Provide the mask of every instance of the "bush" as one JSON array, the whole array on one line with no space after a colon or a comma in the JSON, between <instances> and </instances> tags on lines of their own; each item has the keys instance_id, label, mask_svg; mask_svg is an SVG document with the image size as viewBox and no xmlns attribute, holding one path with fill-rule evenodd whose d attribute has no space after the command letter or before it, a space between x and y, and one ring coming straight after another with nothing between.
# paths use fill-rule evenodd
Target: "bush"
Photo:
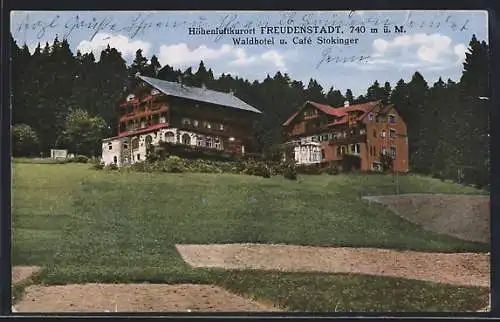
<instances>
[{"instance_id":1,"label":"bush","mask_svg":"<svg viewBox=\"0 0 500 322\"><path fill-rule=\"evenodd\" d=\"M117 170L119 169L117 165L115 164L111 164L107 166L104 167L108 170Z\"/></svg>"},{"instance_id":2,"label":"bush","mask_svg":"<svg viewBox=\"0 0 500 322\"><path fill-rule=\"evenodd\" d=\"M104 162L96 162L92 165L92 169L99 170L100 170L104 169L105 165Z\"/></svg>"},{"instance_id":3,"label":"bush","mask_svg":"<svg viewBox=\"0 0 500 322\"><path fill-rule=\"evenodd\" d=\"M75 157L71 159L70 158L71 162L78 163L88 163L90 159L86 156L82 155L79 155L75 156Z\"/></svg>"},{"instance_id":4,"label":"bush","mask_svg":"<svg viewBox=\"0 0 500 322\"><path fill-rule=\"evenodd\" d=\"M338 175L340 173L340 169L334 164L329 164L328 167L326 167L324 171L329 175Z\"/></svg>"},{"instance_id":5,"label":"bush","mask_svg":"<svg viewBox=\"0 0 500 322\"><path fill-rule=\"evenodd\" d=\"M163 172L176 173L186 172L186 167L184 163L184 160L177 156L169 156L167 159L162 162L162 170Z\"/></svg>"},{"instance_id":6,"label":"bush","mask_svg":"<svg viewBox=\"0 0 500 322\"><path fill-rule=\"evenodd\" d=\"M245 168L242 173L249 175L260 176L266 178L270 178L271 176L271 172L270 168L265 162L261 161L259 161L249 160L245 162Z\"/></svg>"},{"instance_id":7,"label":"bush","mask_svg":"<svg viewBox=\"0 0 500 322\"><path fill-rule=\"evenodd\" d=\"M289 163L285 165L283 173L284 178L291 180L297 180L298 175L294 162L289 162Z\"/></svg>"},{"instance_id":8,"label":"bush","mask_svg":"<svg viewBox=\"0 0 500 322\"><path fill-rule=\"evenodd\" d=\"M301 165L296 167L297 172L303 174L318 175L323 173L323 171L320 165L321 164L316 164L312 165Z\"/></svg>"},{"instance_id":9,"label":"bush","mask_svg":"<svg viewBox=\"0 0 500 322\"><path fill-rule=\"evenodd\" d=\"M342 168L344 172L350 172L354 170L359 170L361 167L361 159L359 156L355 155L345 155L342 160Z\"/></svg>"}]
</instances>

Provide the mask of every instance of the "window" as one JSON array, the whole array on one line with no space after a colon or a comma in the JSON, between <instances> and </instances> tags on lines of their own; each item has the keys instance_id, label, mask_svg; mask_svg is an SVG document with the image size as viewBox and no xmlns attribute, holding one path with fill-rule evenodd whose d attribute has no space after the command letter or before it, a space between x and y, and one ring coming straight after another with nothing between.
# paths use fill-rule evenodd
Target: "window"
<instances>
[{"instance_id":1,"label":"window","mask_svg":"<svg viewBox=\"0 0 500 322\"><path fill-rule=\"evenodd\" d=\"M325 152L322 148L321 153L321 158L324 159L325 159Z\"/></svg>"},{"instance_id":2,"label":"window","mask_svg":"<svg viewBox=\"0 0 500 322\"><path fill-rule=\"evenodd\" d=\"M199 123L198 120L193 120L193 125L194 127L198 127Z\"/></svg>"},{"instance_id":3,"label":"window","mask_svg":"<svg viewBox=\"0 0 500 322\"><path fill-rule=\"evenodd\" d=\"M110 141L108 144L108 150L112 150L112 144Z\"/></svg>"},{"instance_id":4,"label":"window","mask_svg":"<svg viewBox=\"0 0 500 322\"><path fill-rule=\"evenodd\" d=\"M391 146L390 149L390 154L393 159L397 158L396 157L396 146Z\"/></svg>"},{"instance_id":5,"label":"window","mask_svg":"<svg viewBox=\"0 0 500 322\"><path fill-rule=\"evenodd\" d=\"M128 144L126 141L123 145L124 149L128 149Z\"/></svg>"},{"instance_id":6,"label":"window","mask_svg":"<svg viewBox=\"0 0 500 322\"><path fill-rule=\"evenodd\" d=\"M186 126L191 125L191 120L187 118L183 118L181 122L182 124L182 125Z\"/></svg>"},{"instance_id":7,"label":"window","mask_svg":"<svg viewBox=\"0 0 500 322\"><path fill-rule=\"evenodd\" d=\"M391 129L390 128L389 133L390 138L396 138L396 131L395 129Z\"/></svg>"},{"instance_id":8,"label":"window","mask_svg":"<svg viewBox=\"0 0 500 322\"><path fill-rule=\"evenodd\" d=\"M377 136L377 132L375 128L373 131L373 137L376 138Z\"/></svg>"},{"instance_id":9,"label":"window","mask_svg":"<svg viewBox=\"0 0 500 322\"><path fill-rule=\"evenodd\" d=\"M140 158L140 154L137 154L137 159L139 162Z\"/></svg>"},{"instance_id":10,"label":"window","mask_svg":"<svg viewBox=\"0 0 500 322\"><path fill-rule=\"evenodd\" d=\"M395 115L392 115L392 114L388 116L389 120L389 123L396 123L396 119Z\"/></svg>"},{"instance_id":11,"label":"window","mask_svg":"<svg viewBox=\"0 0 500 322\"><path fill-rule=\"evenodd\" d=\"M166 142L173 143L175 143L175 137L174 133L169 131L165 133L165 138Z\"/></svg>"},{"instance_id":12,"label":"window","mask_svg":"<svg viewBox=\"0 0 500 322\"><path fill-rule=\"evenodd\" d=\"M132 138L132 149L138 149L139 147L139 140L138 138L134 138L133 140Z\"/></svg>"},{"instance_id":13,"label":"window","mask_svg":"<svg viewBox=\"0 0 500 322\"><path fill-rule=\"evenodd\" d=\"M359 156L360 152L360 145L361 144L357 143L355 145L355 154L358 154Z\"/></svg>"},{"instance_id":14,"label":"window","mask_svg":"<svg viewBox=\"0 0 500 322\"><path fill-rule=\"evenodd\" d=\"M152 143L153 138L152 137L151 135L147 135L145 139L146 147L149 148Z\"/></svg>"},{"instance_id":15,"label":"window","mask_svg":"<svg viewBox=\"0 0 500 322\"><path fill-rule=\"evenodd\" d=\"M186 145L190 145L191 138L190 137L188 134L183 134L182 137L182 143Z\"/></svg>"},{"instance_id":16,"label":"window","mask_svg":"<svg viewBox=\"0 0 500 322\"><path fill-rule=\"evenodd\" d=\"M223 124L219 124L219 130L222 131L224 130L224 125Z\"/></svg>"},{"instance_id":17,"label":"window","mask_svg":"<svg viewBox=\"0 0 500 322\"><path fill-rule=\"evenodd\" d=\"M114 156L113 159L114 164L117 164L117 156Z\"/></svg>"},{"instance_id":18,"label":"window","mask_svg":"<svg viewBox=\"0 0 500 322\"><path fill-rule=\"evenodd\" d=\"M215 148L220 150L221 148L222 150L222 146L220 138L214 138L214 146Z\"/></svg>"},{"instance_id":19,"label":"window","mask_svg":"<svg viewBox=\"0 0 500 322\"><path fill-rule=\"evenodd\" d=\"M385 147L381 146L381 153L382 155L386 155L387 153L387 149Z\"/></svg>"},{"instance_id":20,"label":"window","mask_svg":"<svg viewBox=\"0 0 500 322\"><path fill-rule=\"evenodd\" d=\"M350 152L354 154L355 152L355 146L356 145L352 144L350 146Z\"/></svg>"},{"instance_id":21,"label":"window","mask_svg":"<svg viewBox=\"0 0 500 322\"><path fill-rule=\"evenodd\" d=\"M376 146L373 146L373 156L377 156Z\"/></svg>"},{"instance_id":22,"label":"window","mask_svg":"<svg viewBox=\"0 0 500 322\"><path fill-rule=\"evenodd\" d=\"M374 116L373 112L370 112L368 116L369 121L373 121Z\"/></svg>"},{"instance_id":23,"label":"window","mask_svg":"<svg viewBox=\"0 0 500 322\"><path fill-rule=\"evenodd\" d=\"M213 139L210 137L206 137L206 147L213 148Z\"/></svg>"},{"instance_id":24,"label":"window","mask_svg":"<svg viewBox=\"0 0 500 322\"><path fill-rule=\"evenodd\" d=\"M328 141L328 134L324 135L322 137L323 142L324 141Z\"/></svg>"},{"instance_id":25,"label":"window","mask_svg":"<svg viewBox=\"0 0 500 322\"><path fill-rule=\"evenodd\" d=\"M210 123L205 121L204 123L204 127L208 129L211 129L211 124Z\"/></svg>"},{"instance_id":26,"label":"window","mask_svg":"<svg viewBox=\"0 0 500 322\"><path fill-rule=\"evenodd\" d=\"M342 146L341 149L341 155L342 155L346 154L346 150L347 150L345 146Z\"/></svg>"},{"instance_id":27,"label":"window","mask_svg":"<svg viewBox=\"0 0 500 322\"><path fill-rule=\"evenodd\" d=\"M198 135L197 138L197 145L200 146L205 146L205 138L202 136Z\"/></svg>"}]
</instances>

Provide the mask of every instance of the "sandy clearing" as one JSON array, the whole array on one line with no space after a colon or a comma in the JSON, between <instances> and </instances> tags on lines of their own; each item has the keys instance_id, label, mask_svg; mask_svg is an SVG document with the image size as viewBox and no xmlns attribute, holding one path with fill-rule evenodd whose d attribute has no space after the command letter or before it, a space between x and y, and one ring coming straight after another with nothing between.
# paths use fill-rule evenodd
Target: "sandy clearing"
<instances>
[{"instance_id":1,"label":"sandy clearing","mask_svg":"<svg viewBox=\"0 0 500 322\"><path fill-rule=\"evenodd\" d=\"M271 244L218 244L216 245L175 245L185 262L194 267L201 268L207 268L273 270L295 272L355 273L369 275L399 277L433 282L467 286L479 286L490 287L490 254L460 253L429 253L409 251L401 251L367 248L331 247L321 247Z\"/></svg>"},{"instance_id":2,"label":"sandy clearing","mask_svg":"<svg viewBox=\"0 0 500 322\"><path fill-rule=\"evenodd\" d=\"M22 300L16 306L17 312L186 312L190 310L194 312L226 312L249 311L257 312L280 311L279 309L269 305L265 305L252 300L231 293L219 287L210 285L180 284L175 285L155 284L71 284L73 285L50 286L33 285L28 287Z\"/></svg>"},{"instance_id":3,"label":"sandy clearing","mask_svg":"<svg viewBox=\"0 0 500 322\"><path fill-rule=\"evenodd\" d=\"M402 195L370 196L361 197L366 201L379 203L385 205L389 210L411 222L420 226L426 230L455 237L464 240L485 243L490 243L490 220L491 216L490 205L490 197L486 195L457 195L435 194L404 194Z\"/></svg>"}]
</instances>

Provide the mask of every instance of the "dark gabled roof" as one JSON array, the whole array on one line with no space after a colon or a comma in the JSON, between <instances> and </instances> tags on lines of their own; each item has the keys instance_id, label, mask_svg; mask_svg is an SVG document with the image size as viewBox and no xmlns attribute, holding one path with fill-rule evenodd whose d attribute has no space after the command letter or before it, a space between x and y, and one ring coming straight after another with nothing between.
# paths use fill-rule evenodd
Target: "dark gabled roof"
<instances>
[{"instance_id":1,"label":"dark gabled roof","mask_svg":"<svg viewBox=\"0 0 500 322\"><path fill-rule=\"evenodd\" d=\"M201 102L209 103L248 111L261 114L262 112L231 94L227 93L210 90L209 89L186 86L179 83L166 81L144 76L138 75L139 78L157 89L167 95L172 96L189 99Z\"/></svg>"}]
</instances>

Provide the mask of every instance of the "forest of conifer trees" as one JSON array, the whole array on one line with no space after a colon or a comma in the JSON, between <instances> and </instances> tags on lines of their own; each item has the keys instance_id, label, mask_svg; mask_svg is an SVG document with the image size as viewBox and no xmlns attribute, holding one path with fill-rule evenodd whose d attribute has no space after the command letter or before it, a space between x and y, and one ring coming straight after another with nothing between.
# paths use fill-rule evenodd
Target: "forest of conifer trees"
<instances>
[{"instance_id":1,"label":"forest of conifer trees","mask_svg":"<svg viewBox=\"0 0 500 322\"><path fill-rule=\"evenodd\" d=\"M72 152L89 156L100 154L100 142L102 138L115 135L117 131L117 103L134 83L136 73L176 82L180 76L187 85L199 86L203 83L210 89L227 92L231 90L241 99L263 111L263 116L255 126L253 151L271 155L282 140L282 124L304 101L309 100L341 107L346 99L352 104L379 99L394 105L407 124L411 171L481 186L489 185L489 105L486 99L489 95L488 45L473 36L469 44L461 78L457 81L439 79L435 84L429 84L417 70L408 83L402 79L393 85L383 80L375 80L364 95L354 98L351 89L343 93L333 87L324 88L313 78L306 84L292 79L285 73L278 72L273 76L268 75L263 81L251 81L227 74L215 78L211 69L201 62L196 72L189 68L183 71L167 65L161 66L156 55L148 59L139 49L132 64L128 66L118 50L108 47L97 58L91 53L72 53L66 40L55 39L52 44L39 45L31 54L27 45L19 46L11 36L12 73L12 116L13 156L38 156L55 147L67 148Z\"/></svg>"}]
</instances>

